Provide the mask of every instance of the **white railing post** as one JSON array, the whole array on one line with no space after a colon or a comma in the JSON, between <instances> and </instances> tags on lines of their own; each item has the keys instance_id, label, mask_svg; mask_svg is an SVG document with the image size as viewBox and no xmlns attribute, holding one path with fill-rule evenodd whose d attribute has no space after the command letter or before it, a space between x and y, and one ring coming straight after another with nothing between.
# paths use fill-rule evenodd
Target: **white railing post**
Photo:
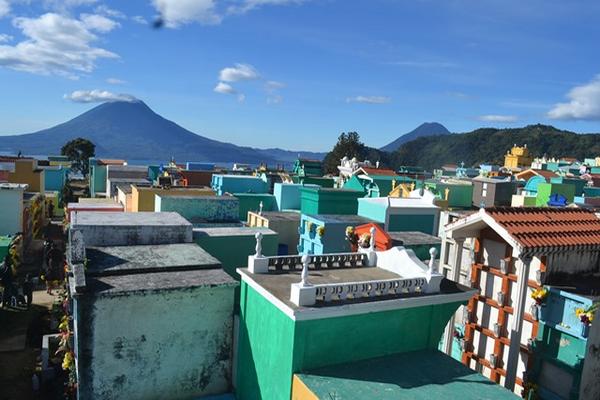
<instances>
[{"instance_id":1,"label":"white railing post","mask_svg":"<svg viewBox=\"0 0 600 400\"><path fill-rule=\"evenodd\" d=\"M301 274L301 282L292 284L291 289L290 301L299 306L310 306L316 304L316 296L317 288L308 282L310 256L304 255L302 258L303 268Z\"/></svg>"},{"instance_id":2,"label":"white railing post","mask_svg":"<svg viewBox=\"0 0 600 400\"><path fill-rule=\"evenodd\" d=\"M303 269L302 267L301 278L301 287L304 287L311 286L309 282L308 281L308 276L309 256L307 255L303 255L301 261L302 259Z\"/></svg>"},{"instance_id":3,"label":"white railing post","mask_svg":"<svg viewBox=\"0 0 600 400\"><path fill-rule=\"evenodd\" d=\"M248 268L251 273L268 273L268 266L269 260L262 255L262 233L258 231L255 235L256 240L255 253L256 254L248 256Z\"/></svg>"},{"instance_id":4,"label":"white railing post","mask_svg":"<svg viewBox=\"0 0 600 400\"><path fill-rule=\"evenodd\" d=\"M376 230L375 227L371 227L370 230L370 241L368 250L366 251L367 255L368 265L370 267L375 267L377 264L377 255L375 249Z\"/></svg>"}]
</instances>

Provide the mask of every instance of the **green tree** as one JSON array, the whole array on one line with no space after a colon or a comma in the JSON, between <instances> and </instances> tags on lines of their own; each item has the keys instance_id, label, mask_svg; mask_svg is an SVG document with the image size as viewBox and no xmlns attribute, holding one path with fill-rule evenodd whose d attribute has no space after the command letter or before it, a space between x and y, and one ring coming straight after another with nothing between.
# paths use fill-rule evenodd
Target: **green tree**
<instances>
[{"instance_id":1,"label":"green tree","mask_svg":"<svg viewBox=\"0 0 600 400\"><path fill-rule=\"evenodd\" d=\"M351 159L355 157L360 161L369 160L374 164L378 161L380 162L380 166L382 167L388 164L389 154L381 151L377 149L366 146L360 141L360 135L356 132L350 132L346 133L342 133L338 138L338 141L332 150L325 157L323 161L323 168L325 173L334 174L338 174L337 166L340 165L340 160L345 156Z\"/></svg>"},{"instance_id":2,"label":"green tree","mask_svg":"<svg viewBox=\"0 0 600 400\"><path fill-rule=\"evenodd\" d=\"M323 161L324 173L337 174L338 172L337 166L340 165L340 161L345 155L350 159L355 157L359 160L363 159L366 152L366 147L360 140L360 135L356 132L349 132L347 133L343 133L338 137L338 141L332 150L325 157Z\"/></svg>"},{"instance_id":3,"label":"green tree","mask_svg":"<svg viewBox=\"0 0 600 400\"><path fill-rule=\"evenodd\" d=\"M64 185L61 191L61 197L60 202L59 204L61 208L64 208L67 204L75 201L75 198L73 189L70 183L67 181Z\"/></svg>"},{"instance_id":4,"label":"green tree","mask_svg":"<svg viewBox=\"0 0 600 400\"><path fill-rule=\"evenodd\" d=\"M95 156L95 144L89 140L84 138L79 137L70 141L63 146L61 150L61 154L67 156L73 164L73 169L81 172L84 176L88 174L89 166L88 159Z\"/></svg>"}]
</instances>

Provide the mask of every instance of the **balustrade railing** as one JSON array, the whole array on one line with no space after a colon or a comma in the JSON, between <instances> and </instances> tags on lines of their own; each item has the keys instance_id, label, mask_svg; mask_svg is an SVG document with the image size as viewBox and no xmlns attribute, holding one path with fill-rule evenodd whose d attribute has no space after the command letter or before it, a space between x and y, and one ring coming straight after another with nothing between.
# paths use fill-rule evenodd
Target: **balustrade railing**
<instances>
[{"instance_id":1,"label":"balustrade railing","mask_svg":"<svg viewBox=\"0 0 600 400\"><path fill-rule=\"evenodd\" d=\"M426 278L404 278L399 279L393 279L358 282L354 282L331 284L315 284L313 285L316 290L316 302L330 302L341 301L350 299L357 300L363 298L369 298L381 296L389 296L425 292L428 283Z\"/></svg>"},{"instance_id":2,"label":"balustrade railing","mask_svg":"<svg viewBox=\"0 0 600 400\"><path fill-rule=\"evenodd\" d=\"M336 254L318 255L308 255L308 269L315 270L326 268L352 268L366 266L368 265L367 255L363 253L334 253ZM269 270L280 271L288 270L289 271L303 269L302 255L294 255L292 256L278 256L268 257L268 262Z\"/></svg>"}]
</instances>

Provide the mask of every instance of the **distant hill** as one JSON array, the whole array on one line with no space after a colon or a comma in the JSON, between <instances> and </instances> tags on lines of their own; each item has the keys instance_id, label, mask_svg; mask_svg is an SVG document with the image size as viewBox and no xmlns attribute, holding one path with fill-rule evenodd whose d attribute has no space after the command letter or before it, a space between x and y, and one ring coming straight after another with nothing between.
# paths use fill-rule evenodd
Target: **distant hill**
<instances>
[{"instance_id":1,"label":"distant hill","mask_svg":"<svg viewBox=\"0 0 600 400\"><path fill-rule=\"evenodd\" d=\"M307 158L320 159L324 158L324 153L289 151L278 149L256 149L213 140L196 134L157 114L141 101L132 102L110 102L101 104L71 120L48 129L24 135L0 136L0 151L38 155L59 154L61 146L73 138L80 137L87 138L96 144L96 154L101 157L106 157L141 160L166 160L172 157L179 161L239 162L257 164L261 162L273 163L290 163L300 155Z\"/></svg>"},{"instance_id":2,"label":"distant hill","mask_svg":"<svg viewBox=\"0 0 600 400\"><path fill-rule=\"evenodd\" d=\"M538 124L517 128L505 129L483 128L467 133L421 138L405 143L395 152L390 155L389 163L395 167L403 165L417 165L429 169L437 168L446 163L458 163L463 162L468 166L474 166L486 162L503 163L504 155L515 144L521 145L526 144L533 156L541 156L545 154L550 157L574 157L581 160L586 157L595 157L600 155L600 134L579 134L568 131L560 130L552 126Z\"/></svg>"},{"instance_id":3,"label":"distant hill","mask_svg":"<svg viewBox=\"0 0 600 400\"><path fill-rule=\"evenodd\" d=\"M402 135L392 142L387 145L380 148L383 151L392 152L396 150L403 144L421 137L433 136L438 135L447 135L452 134L442 124L435 122L428 123L424 123L419 126L412 131L403 135Z\"/></svg>"}]
</instances>

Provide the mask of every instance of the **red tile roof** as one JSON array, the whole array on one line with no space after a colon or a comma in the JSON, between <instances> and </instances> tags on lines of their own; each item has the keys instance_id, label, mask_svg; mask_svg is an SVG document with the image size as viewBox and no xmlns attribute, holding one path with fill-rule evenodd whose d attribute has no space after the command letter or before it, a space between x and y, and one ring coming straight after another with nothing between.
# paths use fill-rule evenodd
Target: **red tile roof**
<instances>
[{"instance_id":1,"label":"red tile roof","mask_svg":"<svg viewBox=\"0 0 600 400\"><path fill-rule=\"evenodd\" d=\"M520 178L529 179L530 176L536 175L540 176L544 178L548 181L552 178L558 176L553 172L548 170L534 169L528 169L518 173L515 175L517 179L522 179Z\"/></svg>"},{"instance_id":2,"label":"red tile roof","mask_svg":"<svg viewBox=\"0 0 600 400\"><path fill-rule=\"evenodd\" d=\"M499 224L518 242L525 248L556 247L600 247L600 220L591 210L568 208L531 208L527 207L517 208L507 207L505 208L486 208L486 212Z\"/></svg>"},{"instance_id":3,"label":"red tile roof","mask_svg":"<svg viewBox=\"0 0 600 400\"><path fill-rule=\"evenodd\" d=\"M368 167L361 167L362 171L369 175L378 175L393 176L397 175L393 170L389 169L385 169Z\"/></svg>"}]
</instances>

